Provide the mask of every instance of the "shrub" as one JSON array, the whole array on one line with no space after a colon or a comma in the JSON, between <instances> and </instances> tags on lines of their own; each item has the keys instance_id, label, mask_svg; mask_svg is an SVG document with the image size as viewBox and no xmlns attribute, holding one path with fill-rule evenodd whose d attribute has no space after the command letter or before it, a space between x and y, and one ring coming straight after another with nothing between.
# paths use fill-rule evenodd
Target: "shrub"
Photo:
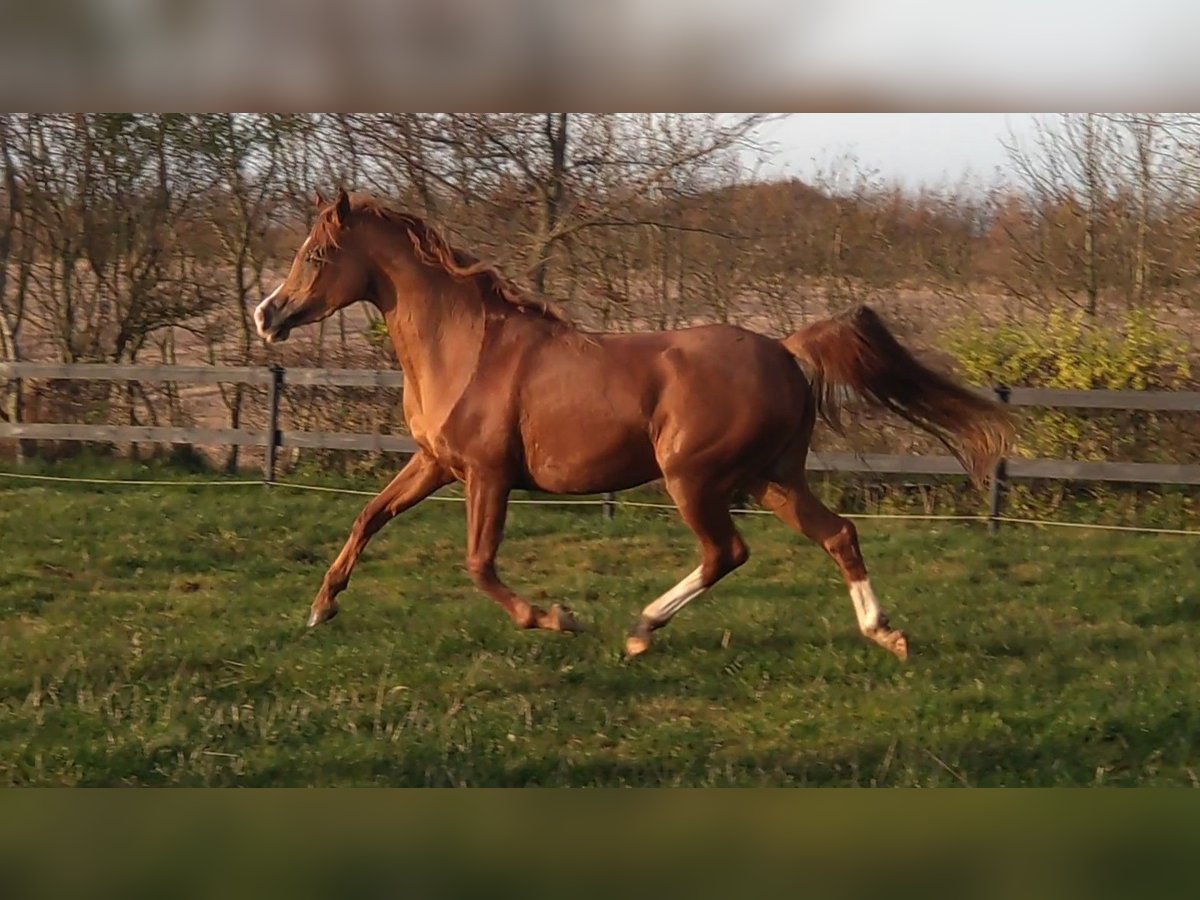
<instances>
[{"instance_id":1,"label":"shrub","mask_svg":"<svg viewBox=\"0 0 1200 900\"><path fill-rule=\"evenodd\" d=\"M1168 389L1182 387L1191 379L1186 344L1157 324L1147 311L1131 311L1117 328L1087 321L1082 313L1071 314L1055 310L1039 321L987 330L976 319L946 333L947 349L956 356L964 374L975 383L1068 389Z\"/></svg>"},{"instance_id":2,"label":"shrub","mask_svg":"<svg viewBox=\"0 0 1200 900\"><path fill-rule=\"evenodd\" d=\"M1039 321L986 330L977 323L953 329L946 334L946 348L955 356L964 375L974 383L1078 390L1175 389L1186 387L1191 377L1186 344L1157 323L1144 311L1131 312L1117 327L1087 321L1083 315L1054 311ZM1168 458L1177 458L1181 449L1175 440L1163 441L1168 434L1159 415L1145 412L1028 409L1023 412L1017 453L1024 456L1077 459L1111 459L1153 456L1164 450Z\"/></svg>"},{"instance_id":3,"label":"shrub","mask_svg":"<svg viewBox=\"0 0 1200 900\"><path fill-rule=\"evenodd\" d=\"M1183 339L1155 321L1147 311L1133 311L1116 324L1088 320L1082 315L1054 311L1037 321L988 329L974 321L946 332L944 347L955 356L966 379L981 384L1085 390L1186 389L1192 383L1187 346ZM1088 460L1177 461L1194 454L1200 441L1194 417L1140 411L1022 408L1016 456ZM1104 485L1074 486L1062 481L1040 485L1013 485L1006 504L1010 512L1041 516L1052 514L1069 496L1083 494L1104 508L1118 503L1117 491Z\"/></svg>"}]
</instances>

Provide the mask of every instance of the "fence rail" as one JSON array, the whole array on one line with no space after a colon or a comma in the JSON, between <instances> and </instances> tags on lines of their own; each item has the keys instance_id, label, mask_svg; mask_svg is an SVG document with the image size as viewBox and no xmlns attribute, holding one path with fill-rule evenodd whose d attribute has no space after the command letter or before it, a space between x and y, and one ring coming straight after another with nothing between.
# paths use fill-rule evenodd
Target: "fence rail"
<instances>
[{"instance_id":1,"label":"fence rail","mask_svg":"<svg viewBox=\"0 0 1200 900\"><path fill-rule=\"evenodd\" d=\"M274 482L276 451L280 446L412 454L417 448L411 437L400 435L281 430L278 426L279 398L284 386L339 386L401 388L404 380L400 372L350 369L257 367L149 366L95 364L0 363L0 379L53 379L199 383L204 384L235 383L267 386L267 428L263 430L215 428L0 422L0 438L256 446L265 447L264 481ZM1010 479L1046 479L1190 485L1200 485L1200 465L1040 459L1007 459L997 469L989 516L999 521L1003 483ZM1013 406L1032 407L1200 412L1200 392L1071 390L1016 388L978 389ZM901 475L965 475L962 467L953 457L813 452L808 467L816 471ZM612 505L605 505L606 515L612 515Z\"/></svg>"},{"instance_id":2,"label":"fence rail","mask_svg":"<svg viewBox=\"0 0 1200 900\"><path fill-rule=\"evenodd\" d=\"M153 366L104 364L74 364L20 363L0 362L0 374L9 379L53 379L95 381L179 382L208 384L235 383L263 385L272 382L272 368L260 367L171 366Z\"/></svg>"}]
</instances>

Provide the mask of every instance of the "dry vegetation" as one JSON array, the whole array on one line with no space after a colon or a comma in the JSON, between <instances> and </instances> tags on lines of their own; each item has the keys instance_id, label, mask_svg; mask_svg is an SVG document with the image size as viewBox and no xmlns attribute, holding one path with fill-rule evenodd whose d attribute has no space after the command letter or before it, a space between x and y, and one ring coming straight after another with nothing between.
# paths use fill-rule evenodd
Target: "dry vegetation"
<instances>
[{"instance_id":1,"label":"dry vegetation","mask_svg":"<svg viewBox=\"0 0 1200 900\"><path fill-rule=\"evenodd\" d=\"M0 118L0 359L185 363L392 366L368 308L354 307L269 354L254 337L249 311L277 280L307 224L314 192L339 183L372 192L437 221L463 246L494 260L528 290L546 292L587 328L670 328L701 321L733 321L776 335L856 301L878 306L908 340L933 353L948 348L947 331L1017 325L1036 332L1051 312L1079 311L1089 328L1112 329L1132 310L1185 341L1195 334L1196 237L1200 231L1200 119L1191 116L1070 114L1046 119L1031 141L1011 145L1008 178L987 192L967 185L914 192L886 183L852 159L838 160L809 183L759 181L750 174L771 149L755 145L758 116L520 114L270 115L5 115ZM262 401L252 388L189 389L168 385L27 385L5 384L0 415L9 420L97 420L240 426L259 421ZM293 390L285 399L284 416L294 426L391 431L403 428L391 398ZM230 468L247 461L224 449Z\"/></svg>"}]
</instances>

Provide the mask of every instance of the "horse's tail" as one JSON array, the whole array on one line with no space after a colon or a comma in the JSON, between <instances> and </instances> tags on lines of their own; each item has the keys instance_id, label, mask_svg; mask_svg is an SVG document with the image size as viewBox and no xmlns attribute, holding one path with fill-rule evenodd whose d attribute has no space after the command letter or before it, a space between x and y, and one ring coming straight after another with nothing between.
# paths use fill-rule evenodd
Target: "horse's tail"
<instances>
[{"instance_id":1,"label":"horse's tail","mask_svg":"<svg viewBox=\"0 0 1200 900\"><path fill-rule=\"evenodd\" d=\"M878 407L887 409L937 437L959 460L978 486L987 482L999 458L1005 454L1015 435L1012 417L1002 405L980 395L922 364L899 343L872 308L861 305L841 315L809 324L781 342L799 360L809 377L818 415L840 432L838 388L848 389Z\"/></svg>"}]
</instances>

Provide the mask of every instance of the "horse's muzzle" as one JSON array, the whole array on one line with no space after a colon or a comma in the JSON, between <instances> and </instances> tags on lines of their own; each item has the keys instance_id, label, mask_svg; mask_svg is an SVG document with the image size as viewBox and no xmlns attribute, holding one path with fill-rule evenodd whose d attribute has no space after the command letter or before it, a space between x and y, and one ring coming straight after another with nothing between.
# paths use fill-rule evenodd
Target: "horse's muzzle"
<instances>
[{"instance_id":1,"label":"horse's muzzle","mask_svg":"<svg viewBox=\"0 0 1200 900\"><path fill-rule=\"evenodd\" d=\"M275 293L267 298L254 309L254 321L258 333L263 340L268 343L277 343L286 340L292 328L288 323L290 312L287 308L287 304L278 300Z\"/></svg>"}]
</instances>

